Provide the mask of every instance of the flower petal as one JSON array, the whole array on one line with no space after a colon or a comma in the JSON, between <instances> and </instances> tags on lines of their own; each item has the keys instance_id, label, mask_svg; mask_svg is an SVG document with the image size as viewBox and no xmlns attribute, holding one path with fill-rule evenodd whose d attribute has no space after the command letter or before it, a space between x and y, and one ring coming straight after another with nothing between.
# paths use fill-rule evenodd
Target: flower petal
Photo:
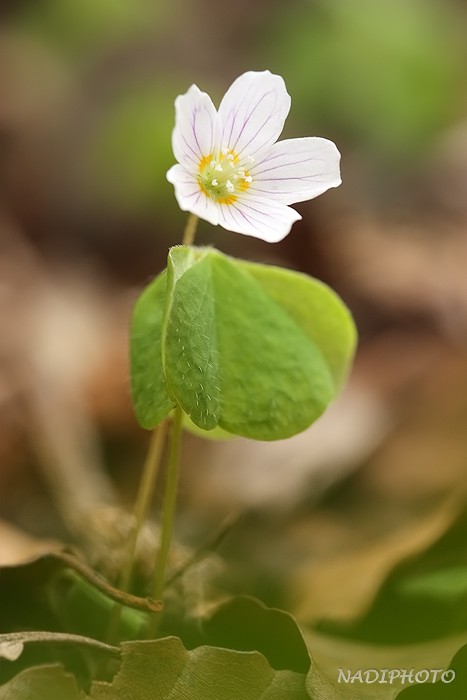
<instances>
[{"instance_id":1,"label":"flower petal","mask_svg":"<svg viewBox=\"0 0 467 700\"><path fill-rule=\"evenodd\" d=\"M185 169L182 165L176 164L169 169L166 176L168 181L174 185L176 198L181 210L190 212L214 225L219 224L219 216L217 207L214 203L201 189L195 175Z\"/></svg>"},{"instance_id":2,"label":"flower petal","mask_svg":"<svg viewBox=\"0 0 467 700\"><path fill-rule=\"evenodd\" d=\"M250 196L245 196L231 204L218 204L219 218L219 224L228 230L258 238L271 243L280 241L289 233L294 222L302 218L298 212L280 203Z\"/></svg>"},{"instance_id":3,"label":"flower petal","mask_svg":"<svg viewBox=\"0 0 467 700\"><path fill-rule=\"evenodd\" d=\"M192 85L185 94L177 97L175 101L175 109L176 113L175 126L172 135L172 145L174 154L178 162L193 170L197 170L201 159L213 152L217 113L209 95L199 90L196 85Z\"/></svg>"},{"instance_id":4,"label":"flower petal","mask_svg":"<svg viewBox=\"0 0 467 700\"><path fill-rule=\"evenodd\" d=\"M266 147L270 147L277 139L282 131L290 106L291 101L282 78L267 71L259 72L250 71L237 78L226 93L219 108L217 142L220 147L235 151L239 157L254 156L257 152Z\"/></svg>"},{"instance_id":5,"label":"flower petal","mask_svg":"<svg viewBox=\"0 0 467 700\"><path fill-rule=\"evenodd\" d=\"M333 142L323 138L314 137L285 140L274 144L272 148L263 161L254 165L250 170L253 180L250 191L261 197L270 197L284 204L290 204L311 199L321 194L330 188L339 186L341 182L339 166L340 160L340 153Z\"/></svg>"}]
</instances>

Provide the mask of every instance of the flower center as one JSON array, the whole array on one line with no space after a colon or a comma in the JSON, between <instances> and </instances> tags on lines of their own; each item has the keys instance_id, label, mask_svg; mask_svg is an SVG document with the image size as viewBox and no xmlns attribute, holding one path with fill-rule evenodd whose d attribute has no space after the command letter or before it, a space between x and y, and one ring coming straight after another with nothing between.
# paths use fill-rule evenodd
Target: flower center
<instances>
[{"instance_id":1,"label":"flower center","mask_svg":"<svg viewBox=\"0 0 467 700\"><path fill-rule=\"evenodd\" d=\"M202 158L199 164L198 182L202 191L212 199L219 203L230 204L236 201L238 195L249 187L252 181L252 178L248 171L239 162L238 156L231 150L224 149L218 156L211 154ZM251 156L247 161L253 162Z\"/></svg>"}]
</instances>

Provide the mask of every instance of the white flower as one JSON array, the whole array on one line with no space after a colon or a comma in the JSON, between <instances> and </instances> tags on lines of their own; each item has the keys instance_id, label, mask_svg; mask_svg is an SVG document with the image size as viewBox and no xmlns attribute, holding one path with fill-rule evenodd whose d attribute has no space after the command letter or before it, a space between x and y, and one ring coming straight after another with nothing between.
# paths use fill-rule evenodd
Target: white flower
<instances>
[{"instance_id":1,"label":"white flower","mask_svg":"<svg viewBox=\"0 0 467 700\"><path fill-rule=\"evenodd\" d=\"M167 179L174 185L176 198L181 209L229 230L259 238L269 242L279 242L289 233L293 223L302 217L288 205L313 198L341 183L339 168L340 155L334 143L324 138L314 137L290 139L277 142L290 108L291 101L282 78L267 71L245 73L236 79L225 95L217 112L208 95L194 85L175 101L176 121L172 137L173 152L178 163L168 170Z\"/></svg>"}]
</instances>

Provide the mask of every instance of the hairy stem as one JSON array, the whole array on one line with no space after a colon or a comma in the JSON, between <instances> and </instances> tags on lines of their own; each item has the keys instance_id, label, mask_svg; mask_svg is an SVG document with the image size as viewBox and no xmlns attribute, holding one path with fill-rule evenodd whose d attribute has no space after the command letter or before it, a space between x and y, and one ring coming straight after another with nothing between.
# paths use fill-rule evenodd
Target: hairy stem
<instances>
[{"instance_id":1,"label":"hairy stem","mask_svg":"<svg viewBox=\"0 0 467 700\"><path fill-rule=\"evenodd\" d=\"M120 590L126 593L130 592L136 560L138 540L143 525L147 517L153 498L162 455L166 441L168 422L163 420L152 432L148 453L143 468L142 475L134 510L134 523L129 538L124 565L119 578L118 585ZM118 638L122 608L120 604L114 606L110 619L106 638L110 642L115 642Z\"/></svg>"},{"instance_id":2,"label":"hairy stem","mask_svg":"<svg viewBox=\"0 0 467 700\"><path fill-rule=\"evenodd\" d=\"M198 221L198 217L195 215L190 213L185 228L183 235L182 241L182 245L189 246L193 244L195 237Z\"/></svg>"},{"instance_id":3,"label":"hairy stem","mask_svg":"<svg viewBox=\"0 0 467 700\"><path fill-rule=\"evenodd\" d=\"M180 452L183 411L178 405L174 411L170 442L170 448L167 468L165 490L163 500L160 541L160 545L156 560L153 589L154 595L159 596L163 592L166 581L166 573L174 522L179 476ZM158 619L154 616L150 632L154 632Z\"/></svg>"},{"instance_id":4,"label":"hairy stem","mask_svg":"<svg viewBox=\"0 0 467 700\"><path fill-rule=\"evenodd\" d=\"M174 520L179 474L180 451L181 435L182 409L177 406L174 413L171 436L169 458L167 467L166 482L163 503L160 546L156 562L153 591L161 594L164 588L166 570Z\"/></svg>"},{"instance_id":5,"label":"hairy stem","mask_svg":"<svg viewBox=\"0 0 467 700\"><path fill-rule=\"evenodd\" d=\"M134 570L138 540L142 527L147 517L153 498L162 455L166 440L168 425L167 421L163 421L154 430L151 436L149 448L144 467L134 510L134 523L128 543L126 561L119 580L119 588L126 592L130 590Z\"/></svg>"}]
</instances>

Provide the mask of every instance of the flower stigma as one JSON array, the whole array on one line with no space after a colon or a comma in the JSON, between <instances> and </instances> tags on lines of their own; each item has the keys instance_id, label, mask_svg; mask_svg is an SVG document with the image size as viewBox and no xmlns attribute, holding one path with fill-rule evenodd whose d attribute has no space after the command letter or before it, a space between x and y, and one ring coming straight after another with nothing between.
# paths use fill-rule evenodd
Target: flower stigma
<instances>
[{"instance_id":1,"label":"flower stigma","mask_svg":"<svg viewBox=\"0 0 467 700\"><path fill-rule=\"evenodd\" d=\"M221 204L232 204L237 200L238 194L248 189L253 179L247 170L242 166L236 153L232 150L223 149L218 155L210 154L201 158L198 170L198 183L202 191L213 200ZM248 157L246 162L253 162L254 158Z\"/></svg>"}]
</instances>

